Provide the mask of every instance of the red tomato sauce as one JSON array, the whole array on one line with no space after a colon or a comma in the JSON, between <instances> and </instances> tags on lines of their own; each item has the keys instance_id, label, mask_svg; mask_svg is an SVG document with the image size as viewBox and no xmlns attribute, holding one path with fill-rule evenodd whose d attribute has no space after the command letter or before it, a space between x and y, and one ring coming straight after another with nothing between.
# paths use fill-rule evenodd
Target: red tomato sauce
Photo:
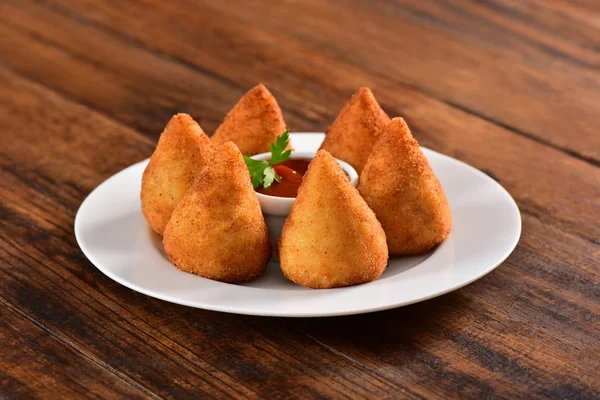
<instances>
[{"instance_id":1,"label":"red tomato sauce","mask_svg":"<svg viewBox=\"0 0 600 400\"><path fill-rule=\"evenodd\" d=\"M266 189L260 186L254 190L259 193L271 196L280 197L294 198L296 197L303 178L308 169L311 159L289 159L273 167L281 179L279 183L275 181ZM348 174L344 170L344 174L349 178Z\"/></svg>"},{"instance_id":2,"label":"red tomato sauce","mask_svg":"<svg viewBox=\"0 0 600 400\"><path fill-rule=\"evenodd\" d=\"M307 159L290 159L274 166L275 171L281 178L281 182L273 182L272 185L265 189L261 186L255 189L256 191L262 194L279 197L295 198L297 196L298 190L302 182L302 179L308 168L308 166L311 160Z\"/></svg>"}]
</instances>

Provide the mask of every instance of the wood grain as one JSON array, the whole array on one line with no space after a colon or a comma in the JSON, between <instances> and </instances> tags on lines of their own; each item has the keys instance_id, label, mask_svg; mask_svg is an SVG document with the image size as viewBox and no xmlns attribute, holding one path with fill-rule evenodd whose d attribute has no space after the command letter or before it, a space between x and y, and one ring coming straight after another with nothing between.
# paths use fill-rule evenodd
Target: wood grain
<instances>
[{"instance_id":1,"label":"wood grain","mask_svg":"<svg viewBox=\"0 0 600 400\"><path fill-rule=\"evenodd\" d=\"M0 363L3 367L0 373L0 397L5 398L26 398L41 397L50 399L62 397L79 398L85 397L106 398L120 397L133 399L144 398L150 394L135 387L135 383L127 382L116 374L112 373L103 365L98 365L79 353L73 350L71 346L53 332L46 330L17 311L3 299L0 298L0 338L3 348L0 358Z\"/></svg>"},{"instance_id":2,"label":"wood grain","mask_svg":"<svg viewBox=\"0 0 600 400\"><path fill-rule=\"evenodd\" d=\"M562 74L575 72L587 81L598 83L598 76L595 72L600 59L594 47L598 45L599 28L594 23L593 18L589 18L571 2L555 3L555 7L548 7L547 1L531 0L526 2L518 1L490 1L483 3L453 3L428 0L416 3L403 0L395 0L388 8L417 23L461 39L467 44L475 43L536 66L538 68Z\"/></svg>"},{"instance_id":3,"label":"wood grain","mask_svg":"<svg viewBox=\"0 0 600 400\"><path fill-rule=\"evenodd\" d=\"M69 7L70 11L82 10L76 15L84 20L98 22L143 43L147 47L193 63L196 59L207 65L205 57L216 57L230 65L211 68L212 72L219 75L237 62L227 59L237 57L239 52L258 51L248 38L250 31L276 47L276 53L262 60L277 64L286 58L288 45L282 38L291 38L303 48L302 55L311 50L324 52L331 58L373 73L397 83L407 84L463 110L482 116L526 135L575 153L597 164L600 159L597 150L600 146L593 132L599 113L594 97L595 90L584 81L555 71L551 73L530 63L504 55L498 51L457 40L447 34L428 29L409 20L401 13L393 13L384 2L333 2L300 2L286 8L285 3L244 2L244 7L220 7L218 2L213 2L211 10L194 2L183 0L177 2L154 2L150 8L143 4L131 4L127 11L139 17L131 22L121 9L92 2L78 2L76 7ZM176 23L181 25L178 31L163 36L156 27L169 27ZM237 19L227 20L227 30L221 29L225 13ZM198 53L198 46L203 50L199 57L187 51L191 47ZM211 42L194 40L199 37L211 37ZM298 19L308 22L304 24L287 23ZM215 30L215 34L207 34L207 30ZM520 103L528 107L516 107ZM340 29L347 26L355 29Z\"/></svg>"},{"instance_id":4,"label":"wood grain","mask_svg":"<svg viewBox=\"0 0 600 400\"><path fill-rule=\"evenodd\" d=\"M0 40L0 189L0 368L1 397L309 398L600 398L600 238L600 174L596 126L600 96L597 69L597 5L593 2L490 1L485 3L407 2L245 2L223 8L218 2L159 1L151 0L120 3L8 0L1 3ZM177 306L135 293L106 278L80 253L73 235L73 218L83 198L103 180L123 168L150 155L159 132L174 111L190 112L210 133L243 92L261 80L276 94L292 130L324 130L358 85L370 85L388 113L406 117L421 144L466 161L494 177L514 195L523 214L523 235L517 249L502 266L477 282L443 297L400 309L353 317L293 320L237 316Z\"/></svg>"},{"instance_id":5,"label":"wood grain","mask_svg":"<svg viewBox=\"0 0 600 400\"><path fill-rule=\"evenodd\" d=\"M598 121L598 104L595 100L598 87L598 80L591 87L589 81L576 76L549 69L546 64L538 65L520 57L512 57L497 50L496 46L481 46L479 41L466 42L449 34L414 21L410 16L410 9L401 5L394 7L386 2L359 1L328 3L307 0L290 7L269 5L262 2L254 2L252 7L218 7L217 2L211 2L215 8L236 16L247 23L259 21L262 28L268 27L270 32L291 36L315 49L325 48L331 57L369 71L394 81L410 85L447 103L492 121L521 134L572 152L598 165L600 158L600 141L592 128ZM193 7L192 1L182 0L179 10ZM308 24L290 24L294 19L309 20ZM492 25L483 20L487 27Z\"/></svg>"},{"instance_id":6,"label":"wood grain","mask_svg":"<svg viewBox=\"0 0 600 400\"><path fill-rule=\"evenodd\" d=\"M278 98L284 110L292 109L295 116L305 116L304 120L288 121L288 126L293 130L323 130L359 84L377 88L376 95L390 115L401 115L406 118L422 144L467 162L481 169L491 171L509 191L515 195L521 207L532 213L575 232L592 241L600 235L600 226L594 222L600 218L600 205L596 199L600 196L600 171L584 162L486 121L408 88L395 85L389 81L382 81L359 70L315 56L313 65L299 59L294 60L294 76L311 77L310 69L324 71L320 76L313 75L310 89L306 87L306 81L273 81L266 75L264 80ZM77 77L90 66L85 61L77 63L69 52L53 46L49 46L6 26L5 41L0 44L10 56L9 62L12 67L28 76L42 77L44 84L62 91L61 85L72 85L61 78L65 71ZM68 40L78 28L83 30L90 46L102 46L112 49L118 54L128 54L132 65L154 65L151 61L157 59L146 52L135 53L131 47L93 27L76 23L55 12L32 6L32 11L26 14L7 9L11 16L11 23L22 23L22 29L35 29L35 35L47 35L46 41L64 46L76 46ZM100 85L105 90L115 84L111 76L118 74L134 81L147 98L166 101L162 94L146 92L144 88L160 86L150 85L135 71L128 72L120 62L114 66L109 56L100 53L93 62L100 62L112 71ZM134 106L116 103L109 99L122 97L123 90L119 88L105 96L106 100L94 96L96 84L78 90L86 93L85 98L75 97L79 101L94 101L93 106L124 122L132 120L120 117ZM242 77L243 81L234 83L239 86L245 83L249 68L246 59L231 60L228 65L212 56L216 67L228 74L227 79ZM329 119L320 124L313 122L312 115L305 115L304 107L296 108L288 93L303 93L321 115L329 115ZM263 78L258 79L239 90L222 87L204 87L203 91L210 99L219 95L213 91L233 93L231 104L235 102L234 98ZM156 115L153 121L154 130L148 134L155 137L162 129L169 116ZM214 114L210 108L182 108L203 120ZM180 81L191 81L194 76L203 77L188 67ZM176 71L160 76L163 87L168 87ZM494 152L478 153L464 150L488 147L496 148ZM164 50L178 51L178 44L174 41L165 43ZM217 121L227 112L228 104L215 116L207 118L211 121ZM253 74L259 76L266 67L254 62ZM170 101L168 110L175 112L179 100ZM35 53L20 54L18 49L37 48ZM244 56L237 46L226 53ZM590 191L583 197L578 190L584 184ZM153 102L146 102L150 105L144 113L153 116ZM268 44L263 41L256 51L269 49ZM318 92L329 93L329 99L319 99ZM193 55L201 51L190 48L183 53ZM197 57L206 63L211 62L203 53ZM158 26L168 26L167 21L153 21ZM35 62L34 58L44 57L48 62L43 63ZM157 61L157 71L164 70L164 64ZM272 59L273 55L267 54L257 59ZM251 32L246 32L245 41L252 37ZM217 20L217 16L206 15L207 19ZM38 14L39 19L23 19ZM282 65L282 69L290 70L291 66ZM194 25L206 28L206 24L199 23ZM325 70L327 63L335 68ZM101 73L93 73L96 78L102 77ZM265 36L259 34L257 40Z\"/></svg>"}]
</instances>

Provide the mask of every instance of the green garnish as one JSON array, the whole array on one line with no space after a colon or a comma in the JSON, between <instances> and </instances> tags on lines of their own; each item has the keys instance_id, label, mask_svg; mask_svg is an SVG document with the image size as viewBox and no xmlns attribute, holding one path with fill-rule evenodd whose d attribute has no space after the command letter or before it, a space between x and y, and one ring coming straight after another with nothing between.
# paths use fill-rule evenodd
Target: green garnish
<instances>
[{"instance_id":1,"label":"green garnish","mask_svg":"<svg viewBox=\"0 0 600 400\"><path fill-rule=\"evenodd\" d=\"M271 160L256 160L244 155L244 160L249 170L252 183L255 189L262 185L265 189L271 186L274 181L279 182L281 179L273 167L278 164L283 162L289 159L291 154L291 150L285 150L289 144L289 134L287 130L275 139L277 141L270 143L271 155Z\"/></svg>"}]
</instances>

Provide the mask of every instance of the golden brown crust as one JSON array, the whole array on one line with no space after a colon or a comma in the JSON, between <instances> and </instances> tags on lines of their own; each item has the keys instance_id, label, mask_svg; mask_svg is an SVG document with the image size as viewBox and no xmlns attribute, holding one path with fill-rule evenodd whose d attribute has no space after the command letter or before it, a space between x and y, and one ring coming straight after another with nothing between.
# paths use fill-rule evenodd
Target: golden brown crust
<instances>
[{"instance_id":1,"label":"golden brown crust","mask_svg":"<svg viewBox=\"0 0 600 400\"><path fill-rule=\"evenodd\" d=\"M171 118L160 137L157 147L150 159L142 177L141 200L143 213L153 230L162 235L174 209L205 165L212 156L214 149L209 139L198 124L188 114L177 114Z\"/></svg>"},{"instance_id":2,"label":"golden brown crust","mask_svg":"<svg viewBox=\"0 0 600 400\"><path fill-rule=\"evenodd\" d=\"M285 131L286 127L281 110L275 98L264 85L259 84L244 95L226 116L223 122L211 138L213 144L218 146L230 141L234 142L243 154L249 156L270 151L270 143Z\"/></svg>"},{"instance_id":3,"label":"golden brown crust","mask_svg":"<svg viewBox=\"0 0 600 400\"><path fill-rule=\"evenodd\" d=\"M167 255L180 270L196 274L203 277L225 282L239 282L249 280L261 274L271 256L271 248L266 224L255 192L250 181L248 170L240 152L231 141L218 148L214 158L201 173L173 213L164 233L163 242Z\"/></svg>"},{"instance_id":4,"label":"golden brown crust","mask_svg":"<svg viewBox=\"0 0 600 400\"><path fill-rule=\"evenodd\" d=\"M448 235L451 229L452 219L451 212L445 195L439 182L417 142L412 136L409 128L402 118L394 118L379 139L360 177L359 190L367 203L373 210L385 230L390 254L401 255L417 254L426 252L442 242Z\"/></svg>"},{"instance_id":5,"label":"golden brown crust","mask_svg":"<svg viewBox=\"0 0 600 400\"><path fill-rule=\"evenodd\" d=\"M388 255L385 234L374 213L367 205L333 157L326 150L320 150L310 165L291 211L285 222L281 238L278 243L279 257L282 271L287 278L296 283L313 288L331 288L358 284L372 281L379 277L387 267Z\"/></svg>"},{"instance_id":6,"label":"golden brown crust","mask_svg":"<svg viewBox=\"0 0 600 400\"><path fill-rule=\"evenodd\" d=\"M390 121L389 117L380 107L369 88L361 88L353 96L339 113L336 119L327 131L326 136L321 148L326 150L333 156L349 163L360 174L378 137Z\"/></svg>"}]
</instances>

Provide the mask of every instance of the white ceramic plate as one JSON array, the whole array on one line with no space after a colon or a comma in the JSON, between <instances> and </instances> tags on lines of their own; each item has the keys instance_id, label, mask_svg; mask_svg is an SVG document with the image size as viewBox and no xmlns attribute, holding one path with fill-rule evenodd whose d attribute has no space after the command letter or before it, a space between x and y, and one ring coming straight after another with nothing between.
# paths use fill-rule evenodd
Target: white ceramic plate
<instances>
[{"instance_id":1,"label":"white ceramic plate","mask_svg":"<svg viewBox=\"0 0 600 400\"><path fill-rule=\"evenodd\" d=\"M505 260L517 244L521 230L521 220L518 208L511 196L496 182L485 174L459 161L427 149L423 149L440 181L446 193L453 215L452 233L438 248L426 255L414 257L391 258L385 273L377 281L352 287L322 290L307 289L292 283L284 278L276 262L270 262L263 276L244 284L230 284L213 281L177 270L165 255L160 238L150 230L141 212L140 199L141 177L148 160L130 166L99 185L82 203L75 220L75 234L82 251L96 267L109 277L134 290L156 298L188 306L218 311L253 315L295 317L335 316L364 313L393 308L433 298L464 286L484 276ZM298 151L316 151L325 137L322 133L291 134L292 146Z\"/></svg>"}]
</instances>

